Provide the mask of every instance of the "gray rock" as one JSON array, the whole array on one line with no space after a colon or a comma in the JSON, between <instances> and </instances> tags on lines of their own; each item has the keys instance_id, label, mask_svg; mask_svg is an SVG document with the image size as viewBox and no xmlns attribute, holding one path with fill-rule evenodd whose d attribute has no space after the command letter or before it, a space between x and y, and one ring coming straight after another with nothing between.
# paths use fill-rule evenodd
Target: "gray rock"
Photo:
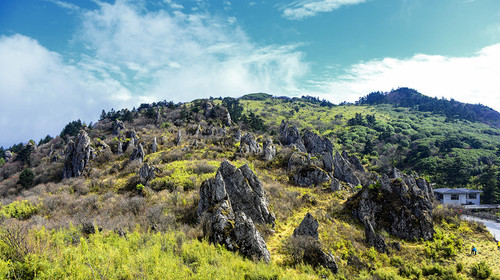
<instances>
[{"instance_id":1,"label":"gray rock","mask_svg":"<svg viewBox=\"0 0 500 280\"><path fill-rule=\"evenodd\" d=\"M360 185L360 181L356 175L355 175L353 170L350 166L349 162L337 152L335 155L334 160L334 177L335 177L342 181L346 182L355 186Z\"/></svg>"},{"instance_id":2,"label":"gray rock","mask_svg":"<svg viewBox=\"0 0 500 280\"><path fill-rule=\"evenodd\" d=\"M241 136L239 151L244 154L257 154L261 152L261 149L259 145L256 141L254 135L249 133L246 133L242 138Z\"/></svg>"},{"instance_id":3,"label":"gray rock","mask_svg":"<svg viewBox=\"0 0 500 280\"><path fill-rule=\"evenodd\" d=\"M236 142L240 142L241 140L241 131L238 129L233 136L233 138Z\"/></svg>"},{"instance_id":4,"label":"gray rock","mask_svg":"<svg viewBox=\"0 0 500 280\"><path fill-rule=\"evenodd\" d=\"M370 246L375 248L378 252L383 253L388 253L387 245L386 245L385 241L381 235L375 232L375 231L369 220L365 220L364 224L365 230L365 235L366 241L369 245Z\"/></svg>"},{"instance_id":5,"label":"gray rock","mask_svg":"<svg viewBox=\"0 0 500 280\"><path fill-rule=\"evenodd\" d=\"M334 170L334 163L333 154L330 152L326 152L324 153L322 158L324 170L327 172L333 172Z\"/></svg>"},{"instance_id":6,"label":"gray rock","mask_svg":"<svg viewBox=\"0 0 500 280\"><path fill-rule=\"evenodd\" d=\"M315 240L319 240L319 236L318 231L319 224L317 220L309 213L307 213L303 220L301 222L299 226L294 230L293 235L294 236L309 236L315 239Z\"/></svg>"},{"instance_id":7,"label":"gray rock","mask_svg":"<svg viewBox=\"0 0 500 280\"><path fill-rule=\"evenodd\" d=\"M365 223L365 220L369 221L375 230L383 229L395 236L408 240L420 239L429 240L433 238L434 231L432 217L432 199L428 197L422 189L417 185L416 180L397 171L392 171L391 177L397 176L399 178L390 178L385 175L380 179L379 183L370 188L365 187L347 201L346 206L360 222Z\"/></svg>"},{"instance_id":8,"label":"gray rock","mask_svg":"<svg viewBox=\"0 0 500 280\"><path fill-rule=\"evenodd\" d=\"M158 146L157 141L155 136L153 139L153 141L151 151L152 153L156 153L157 151Z\"/></svg>"},{"instance_id":9,"label":"gray rock","mask_svg":"<svg viewBox=\"0 0 500 280\"><path fill-rule=\"evenodd\" d=\"M180 145L182 140L182 136L181 131L178 131L175 139L174 140L174 144L178 146L179 145Z\"/></svg>"},{"instance_id":10,"label":"gray rock","mask_svg":"<svg viewBox=\"0 0 500 280\"><path fill-rule=\"evenodd\" d=\"M361 172L365 172L364 166L362 164L358 157L354 155L350 155L350 157L346 151L343 151L342 156L351 164L351 168L354 170Z\"/></svg>"},{"instance_id":11,"label":"gray rock","mask_svg":"<svg viewBox=\"0 0 500 280\"><path fill-rule=\"evenodd\" d=\"M302 139L305 147L308 153L319 155L323 155L324 153L328 153L332 154L333 152L333 146L331 142L327 138L321 137L318 135L308 130L306 130Z\"/></svg>"},{"instance_id":12,"label":"gray rock","mask_svg":"<svg viewBox=\"0 0 500 280\"><path fill-rule=\"evenodd\" d=\"M151 167L147 164L149 163L144 163L144 165L140 168L139 173L139 181L143 184L147 186L151 180L152 180L156 177L155 170L157 169L152 166Z\"/></svg>"},{"instance_id":13,"label":"gray rock","mask_svg":"<svg viewBox=\"0 0 500 280\"><path fill-rule=\"evenodd\" d=\"M283 120L280 126L279 137L280 142L284 145L295 145L295 146L298 150L302 152L306 152L306 149L303 142L298 129L296 126L290 126L286 123Z\"/></svg>"},{"instance_id":14,"label":"gray rock","mask_svg":"<svg viewBox=\"0 0 500 280\"><path fill-rule=\"evenodd\" d=\"M144 159L145 154L144 149L142 143L139 143L137 147L133 150L129 159L130 161L139 160L141 163Z\"/></svg>"},{"instance_id":15,"label":"gray rock","mask_svg":"<svg viewBox=\"0 0 500 280\"><path fill-rule=\"evenodd\" d=\"M131 142L133 139L132 145L133 147L135 143L139 140L136 132L132 130L133 131L127 131L125 135L127 136L125 137L130 139Z\"/></svg>"},{"instance_id":16,"label":"gray rock","mask_svg":"<svg viewBox=\"0 0 500 280\"><path fill-rule=\"evenodd\" d=\"M5 157L4 155L5 162L7 162L11 160L13 156L13 154L10 150L6 150L5 153Z\"/></svg>"},{"instance_id":17,"label":"gray rock","mask_svg":"<svg viewBox=\"0 0 500 280\"><path fill-rule=\"evenodd\" d=\"M276 154L276 148L273 143L272 139L268 138L263 144L263 159L266 161L271 161L275 158Z\"/></svg>"},{"instance_id":18,"label":"gray rock","mask_svg":"<svg viewBox=\"0 0 500 280\"><path fill-rule=\"evenodd\" d=\"M124 129L124 125L123 121L117 120L113 122L112 130L112 134L115 135L119 135Z\"/></svg>"},{"instance_id":19,"label":"gray rock","mask_svg":"<svg viewBox=\"0 0 500 280\"><path fill-rule=\"evenodd\" d=\"M121 141L119 141L117 146L117 150L116 154L119 155L123 154L123 145Z\"/></svg>"},{"instance_id":20,"label":"gray rock","mask_svg":"<svg viewBox=\"0 0 500 280\"><path fill-rule=\"evenodd\" d=\"M337 178L333 178L331 182L331 186L330 186L332 191L334 192L339 191L342 189L341 186L340 182Z\"/></svg>"},{"instance_id":21,"label":"gray rock","mask_svg":"<svg viewBox=\"0 0 500 280\"><path fill-rule=\"evenodd\" d=\"M303 153L298 152L294 152L290 157L288 161L287 167L288 171L294 172L299 169L306 165L310 164L309 163L308 155Z\"/></svg>"},{"instance_id":22,"label":"gray rock","mask_svg":"<svg viewBox=\"0 0 500 280\"><path fill-rule=\"evenodd\" d=\"M70 140L67 146L65 154L65 160L63 168L63 178L68 178L81 176L85 168L90 161L93 150L90 146L90 139L85 131L81 131L75 138L75 142L72 140Z\"/></svg>"},{"instance_id":23,"label":"gray rock","mask_svg":"<svg viewBox=\"0 0 500 280\"><path fill-rule=\"evenodd\" d=\"M255 226L251 219L247 218L243 212L238 212L235 218L235 222L234 231L239 250L243 255L250 256L259 260L262 260L266 262L270 262L270 254L268 250L265 242L263 238Z\"/></svg>"},{"instance_id":24,"label":"gray rock","mask_svg":"<svg viewBox=\"0 0 500 280\"><path fill-rule=\"evenodd\" d=\"M311 186L321 184L329 181L330 177L325 171L318 167L314 165L306 165L298 170L292 174L292 179L294 183L300 186Z\"/></svg>"},{"instance_id":25,"label":"gray rock","mask_svg":"<svg viewBox=\"0 0 500 280\"><path fill-rule=\"evenodd\" d=\"M200 124L198 124L195 130L194 135L196 136L200 136L202 133L202 129Z\"/></svg>"}]
</instances>

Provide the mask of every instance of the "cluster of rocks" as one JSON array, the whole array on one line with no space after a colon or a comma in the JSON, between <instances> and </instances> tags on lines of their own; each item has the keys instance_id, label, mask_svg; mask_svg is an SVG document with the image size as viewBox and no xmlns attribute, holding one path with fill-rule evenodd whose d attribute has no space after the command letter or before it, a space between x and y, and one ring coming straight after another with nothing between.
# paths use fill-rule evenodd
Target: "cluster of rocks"
<instances>
[{"instance_id":1,"label":"cluster of rocks","mask_svg":"<svg viewBox=\"0 0 500 280\"><path fill-rule=\"evenodd\" d=\"M365 230L367 242L381 252L387 252L387 247L382 238L376 231L382 229L395 236L401 238L408 240L432 240L434 232L432 217L432 208L433 192L432 187L424 178L417 178L402 174L395 167L389 176L385 175L375 184L365 187L347 201L346 206L359 221L365 225Z\"/></svg>"},{"instance_id":2,"label":"cluster of rocks","mask_svg":"<svg viewBox=\"0 0 500 280\"><path fill-rule=\"evenodd\" d=\"M200 198L197 213L201 221L204 234L211 242L223 245L229 250L238 251L247 256L268 262L271 257L261 233L256 229L255 224L266 224L274 228L275 217L269 210L269 205L261 182L253 171L246 165L237 168L225 160L217 171L216 176L203 182L200 188Z\"/></svg>"},{"instance_id":3,"label":"cluster of rocks","mask_svg":"<svg viewBox=\"0 0 500 280\"><path fill-rule=\"evenodd\" d=\"M267 161L271 161L275 158L276 154L276 148L273 143L272 139L269 138L265 140L262 147L260 145L256 140L254 135L250 133L247 133L242 136L238 137L240 140L239 152L246 155L248 154L260 156L263 160Z\"/></svg>"},{"instance_id":4,"label":"cluster of rocks","mask_svg":"<svg viewBox=\"0 0 500 280\"><path fill-rule=\"evenodd\" d=\"M302 250L302 261L309 264L313 266L322 266L329 269L334 273L336 273L338 269L337 265L332 254L324 250L323 245L319 241L319 235L318 230L319 224L317 220L309 213L307 213L304 218L301 222L299 226L294 230L293 234L293 238L300 238L299 242L295 242L294 246L299 246L298 250Z\"/></svg>"},{"instance_id":5,"label":"cluster of rocks","mask_svg":"<svg viewBox=\"0 0 500 280\"><path fill-rule=\"evenodd\" d=\"M63 168L63 178L67 178L76 177L80 176L89 162L91 158L94 153L94 149L90 146L91 142L89 137L85 131L81 131L75 138L74 141L70 140L66 147L65 156L65 160Z\"/></svg>"}]
</instances>

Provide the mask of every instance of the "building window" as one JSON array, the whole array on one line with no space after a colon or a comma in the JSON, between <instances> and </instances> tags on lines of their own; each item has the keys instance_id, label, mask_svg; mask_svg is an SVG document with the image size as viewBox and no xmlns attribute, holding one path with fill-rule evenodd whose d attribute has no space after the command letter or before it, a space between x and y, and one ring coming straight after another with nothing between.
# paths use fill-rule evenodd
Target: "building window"
<instances>
[{"instance_id":1,"label":"building window","mask_svg":"<svg viewBox=\"0 0 500 280\"><path fill-rule=\"evenodd\" d=\"M477 199L477 195L474 193L470 193L472 194L468 194L468 199Z\"/></svg>"},{"instance_id":2,"label":"building window","mask_svg":"<svg viewBox=\"0 0 500 280\"><path fill-rule=\"evenodd\" d=\"M459 195L457 194L451 194L451 200L459 200Z\"/></svg>"}]
</instances>

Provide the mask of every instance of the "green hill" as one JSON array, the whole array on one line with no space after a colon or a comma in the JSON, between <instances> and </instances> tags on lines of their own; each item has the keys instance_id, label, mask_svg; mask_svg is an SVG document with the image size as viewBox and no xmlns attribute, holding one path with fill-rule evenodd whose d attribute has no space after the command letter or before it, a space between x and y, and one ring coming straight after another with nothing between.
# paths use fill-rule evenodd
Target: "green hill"
<instances>
[{"instance_id":1,"label":"green hill","mask_svg":"<svg viewBox=\"0 0 500 280\"><path fill-rule=\"evenodd\" d=\"M390 178L392 186L407 186L405 179L423 177L436 187L469 187L483 190L482 202L500 203L499 157L500 129L478 120L450 116L445 113L392 102L366 102L337 105L313 97L289 98L257 93L238 98L202 99L180 104L165 101L151 104L143 104L136 110L103 111L99 122L89 127L79 121L70 122L59 136L42 139L39 144L14 145L0 155L0 277L11 279L365 279L434 279L499 278L498 261L500 254L492 237L483 226L460 219L461 211L434 203L431 218L435 229L431 240L406 240L381 227L375 227L376 233L389 247L382 253L367 243L366 226L352 214L352 202L345 203L360 190L368 191L376 199L384 194L380 183L395 167L412 177ZM218 169L226 159L236 167L247 164L261 183L276 225L255 224L270 253L270 263L265 263L213 242L207 235L206 220L199 216L200 188L207 180L218 176ZM284 142L282 121L291 127L295 125L304 139L307 130L315 146L333 155L337 152L356 156L365 171L357 174L361 183L354 186L343 179L335 189L335 171L327 171L326 156L313 152L308 142L304 140L307 151L303 151L298 143L291 145ZM313 242L291 237L307 213L311 213L319 223L319 240ZM303 257L315 250L330 252L339 268L336 273ZM295 175L310 172L329 175L307 186L297 183ZM247 132L254 137L258 152L241 140ZM469 249L474 245L479 249L479 255L471 255ZM272 155L268 160L262 156L267 150ZM227 233L235 226L230 218Z\"/></svg>"}]
</instances>

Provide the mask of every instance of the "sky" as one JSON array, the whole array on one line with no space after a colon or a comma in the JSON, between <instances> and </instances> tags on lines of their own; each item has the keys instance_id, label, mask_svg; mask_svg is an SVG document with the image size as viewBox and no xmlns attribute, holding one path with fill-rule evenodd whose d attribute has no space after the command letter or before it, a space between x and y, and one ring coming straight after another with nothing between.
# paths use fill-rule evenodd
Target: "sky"
<instances>
[{"instance_id":1,"label":"sky","mask_svg":"<svg viewBox=\"0 0 500 280\"><path fill-rule=\"evenodd\" d=\"M260 1L224 0L134 0L0 0L0 145L6 148L17 143L58 135L68 122L79 119L87 123L96 122L102 110L138 107L142 103L160 101L186 102L198 98L237 96L255 92L264 92L279 96L294 96L311 95L337 103L355 101L373 91L387 91L401 87L410 87L426 95L486 105L500 112L500 0L264 0Z\"/></svg>"}]
</instances>

